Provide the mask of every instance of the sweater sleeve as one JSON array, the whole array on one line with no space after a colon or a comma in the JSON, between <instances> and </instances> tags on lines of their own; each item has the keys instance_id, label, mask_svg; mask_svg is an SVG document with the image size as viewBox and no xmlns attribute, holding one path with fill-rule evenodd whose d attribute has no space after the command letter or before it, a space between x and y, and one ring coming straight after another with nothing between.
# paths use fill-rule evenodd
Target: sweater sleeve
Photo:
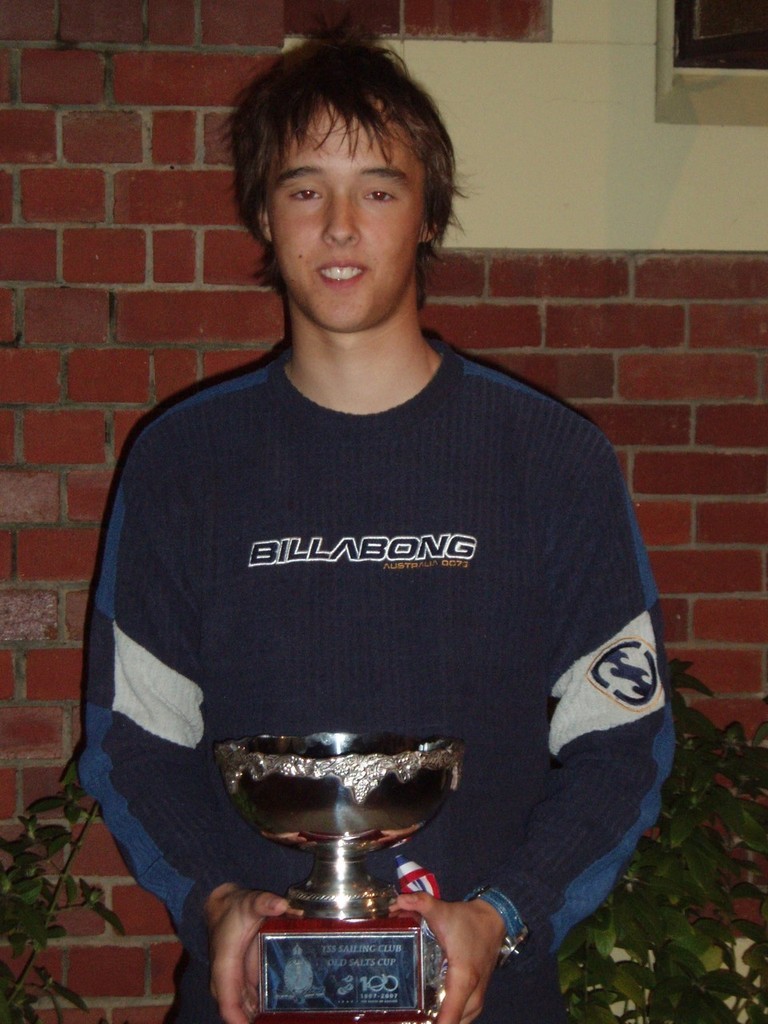
<instances>
[{"instance_id":1,"label":"sweater sleeve","mask_svg":"<svg viewBox=\"0 0 768 1024\"><path fill-rule=\"evenodd\" d=\"M523 843L512 852L496 878L486 880L513 902L531 932L524 960L555 952L570 928L600 905L623 872L643 831L653 824L660 810L660 789L671 768L674 741L657 593L631 505L614 453L603 436L589 427L580 459L567 466L567 486L560 485L554 465L541 504L547 529L542 560L548 586L551 632L550 690L555 702L550 728L550 751L554 760L543 800L532 809Z\"/></svg>"},{"instance_id":2,"label":"sweater sleeve","mask_svg":"<svg viewBox=\"0 0 768 1024\"><path fill-rule=\"evenodd\" d=\"M207 957L207 938L201 907L208 893L222 881L241 881L242 870L221 838L227 826L225 806L213 789L209 745L204 739L204 698L198 661L200 632L198 596L202 578L203 510L195 499L196 480L178 464L157 457L158 446L141 437L134 447L115 496L90 623L86 718L86 745L79 764L83 785L100 802L104 818L138 882L165 902L186 947L197 957Z\"/></svg>"}]
</instances>

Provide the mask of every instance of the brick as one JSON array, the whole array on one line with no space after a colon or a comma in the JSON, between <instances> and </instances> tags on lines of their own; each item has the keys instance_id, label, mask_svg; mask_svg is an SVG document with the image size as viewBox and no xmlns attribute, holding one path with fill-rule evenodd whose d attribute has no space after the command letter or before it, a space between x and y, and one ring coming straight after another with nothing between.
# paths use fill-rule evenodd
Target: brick
<instances>
[{"instance_id":1,"label":"brick","mask_svg":"<svg viewBox=\"0 0 768 1024\"><path fill-rule=\"evenodd\" d=\"M608 298L622 297L628 295L629 283L628 263L625 257L562 253L522 253L494 257L490 265L489 286L491 295L503 297Z\"/></svg>"},{"instance_id":2,"label":"brick","mask_svg":"<svg viewBox=\"0 0 768 1024\"><path fill-rule=\"evenodd\" d=\"M16 336L15 325L15 311L14 294L11 290L0 290L0 343L5 342L13 342Z\"/></svg>"},{"instance_id":3,"label":"brick","mask_svg":"<svg viewBox=\"0 0 768 1024\"><path fill-rule=\"evenodd\" d=\"M176 975L182 953L181 945L176 942L165 942L161 943L154 943L150 948L150 964L151 990L153 994L170 994L174 992Z\"/></svg>"},{"instance_id":4,"label":"brick","mask_svg":"<svg viewBox=\"0 0 768 1024\"><path fill-rule=\"evenodd\" d=\"M761 590L762 570L760 553L756 550L732 550L720 548L711 550L654 550L649 553L659 591L666 594L727 593Z\"/></svg>"},{"instance_id":5,"label":"brick","mask_svg":"<svg viewBox=\"0 0 768 1024\"><path fill-rule=\"evenodd\" d=\"M130 876L128 870L112 836L107 827L102 822L96 822L91 827L79 852L75 863L77 872L84 875L99 875L105 878L124 878Z\"/></svg>"},{"instance_id":6,"label":"brick","mask_svg":"<svg viewBox=\"0 0 768 1024\"><path fill-rule=\"evenodd\" d=\"M0 710L0 756L8 759L13 758L23 759L32 758L61 758L63 753L62 728L63 724L62 709L55 707L4 706Z\"/></svg>"},{"instance_id":7,"label":"brick","mask_svg":"<svg viewBox=\"0 0 768 1024\"><path fill-rule=\"evenodd\" d=\"M426 290L429 296L481 297L485 286L485 258L481 255L454 253L447 250L438 253L429 268Z\"/></svg>"},{"instance_id":8,"label":"brick","mask_svg":"<svg viewBox=\"0 0 768 1024\"><path fill-rule=\"evenodd\" d=\"M91 1003L86 1010L60 1008L56 1011L52 1010L39 1010L40 1024L103 1024L107 1019L107 1008L95 1006ZM130 1018L131 1024L135 1024L129 1011L120 1016L120 1021L126 1021Z\"/></svg>"},{"instance_id":9,"label":"brick","mask_svg":"<svg viewBox=\"0 0 768 1024\"><path fill-rule=\"evenodd\" d=\"M17 41L48 40L54 38L55 24L55 0L25 0L25 3L3 3L0 7L0 38Z\"/></svg>"},{"instance_id":10,"label":"brick","mask_svg":"<svg viewBox=\"0 0 768 1024\"><path fill-rule=\"evenodd\" d=\"M144 994L145 954L144 949L123 945L115 946L72 948L69 953L68 985L85 998L97 996L140 996Z\"/></svg>"},{"instance_id":11,"label":"brick","mask_svg":"<svg viewBox=\"0 0 768 1024\"><path fill-rule=\"evenodd\" d=\"M638 297L705 299L742 299L746 298L763 299L768 292L768 259L762 256L700 255L670 255L654 255L637 260L635 291Z\"/></svg>"},{"instance_id":12,"label":"brick","mask_svg":"<svg viewBox=\"0 0 768 1024\"><path fill-rule=\"evenodd\" d=\"M682 545L689 544L692 539L692 511L690 502L680 501L637 502L636 511L639 525L646 545L657 546Z\"/></svg>"},{"instance_id":13,"label":"brick","mask_svg":"<svg viewBox=\"0 0 768 1024\"><path fill-rule=\"evenodd\" d=\"M0 50L0 103L5 104L11 102L11 62L10 58L11 54L7 48Z\"/></svg>"},{"instance_id":14,"label":"brick","mask_svg":"<svg viewBox=\"0 0 768 1024\"><path fill-rule=\"evenodd\" d=\"M279 340L283 331L283 315L282 302L274 292L253 290L247 291L126 292L118 295L117 320L117 336L119 341L136 343L191 342L202 340L210 342L237 341L252 343Z\"/></svg>"},{"instance_id":15,"label":"brick","mask_svg":"<svg viewBox=\"0 0 768 1024\"><path fill-rule=\"evenodd\" d=\"M74 938L104 935L107 931L107 925L102 919L91 911L84 908L75 908L67 912L66 924L68 939L68 945L72 944ZM99 1021L94 1017L94 1024L102 1024L103 1020ZM73 1024L79 1024L79 1022L73 1022Z\"/></svg>"},{"instance_id":16,"label":"brick","mask_svg":"<svg viewBox=\"0 0 768 1024\"><path fill-rule=\"evenodd\" d=\"M232 192L232 177L228 171L210 170L163 170L157 171L137 170L118 172L115 176L115 220L120 223L139 224L236 224L237 218Z\"/></svg>"},{"instance_id":17,"label":"brick","mask_svg":"<svg viewBox=\"0 0 768 1024\"><path fill-rule=\"evenodd\" d=\"M78 43L89 42L103 42L134 43L143 41L143 29L142 0L110 0L109 4L100 0L60 0L60 24L59 33L62 40Z\"/></svg>"},{"instance_id":18,"label":"brick","mask_svg":"<svg viewBox=\"0 0 768 1024\"><path fill-rule=\"evenodd\" d=\"M63 275L68 283L142 283L146 274L146 240L144 231L135 229L113 228L98 228L66 229L63 234Z\"/></svg>"},{"instance_id":19,"label":"brick","mask_svg":"<svg viewBox=\"0 0 768 1024\"><path fill-rule=\"evenodd\" d=\"M203 361L203 379L214 377L235 375L256 368L260 357L252 351L244 352L240 350L230 351L219 350L204 354Z\"/></svg>"},{"instance_id":20,"label":"brick","mask_svg":"<svg viewBox=\"0 0 768 1024\"><path fill-rule=\"evenodd\" d=\"M607 353L572 353L560 355L550 354L494 354L491 359L493 364L534 387L557 397L572 400L588 398L607 398L613 396L614 376L613 357Z\"/></svg>"},{"instance_id":21,"label":"brick","mask_svg":"<svg viewBox=\"0 0 768 1024\"><path fill-rule=\"evenodd\" d=\"M139 424L143 422L147 411L132 409L128 410L116 409L113 418L113 445L115 457L125 454Z\"/></svg>"},{"instance_id":22,"label":"brick","mask_svg":"<svg viewBox=\"0 0 768 1024\"><path fill-rule=\"evenodd\" d=\"M111 471L72 471L67 474L67 510L69 520L73 522L87 522L98 523L103 520L113 475Z\"/></svg>"},{"instance_id":23,"label":"brick","mask_svg":"<svg viewBox=\"0 0 768 1024\"><path fill-rule=\"evenodd\" d=\"M59 977L62 969L62 950L49 948L49 949L42 951L35 961L35 967L42 967L55 977ZM20 958L11 958L8 951L7 946L0 948L0 959L10 964L14 970L15 976L23 968L24 960Z\"/></svg>"},{"instance_id":24,"label":"brick","mask_svg":"<svg viewBox=\"0 0 768 1024\"><path fill-rule=\"evenodd\" d=\"M690 343L692 347L715 348L749 348L764 349L768 341L768 305L714 305L693 303L690 307Z\"/></svg>"},{"instance_id":25,"label":"brick","mask_svg":"<svg viewBox=\"0 0 768 1024\"><path fill-rule=\"evenodd\" d=\"M28 221L69 222L73 221L96 222L103 221L105 216L105 183L103 171L93 169L58 169L26 169L21 171L21 203L23 218Z\"/></svg>"},{"instance_id":26,"label":"brick","mask_svg":"<svg viewBox=\"0 0 768 1024\"><path fill-rule=\"evenodd\" d=\"M13 403L57 402L60 394L60 361L58 353L17 348L9 349L0 348L0 402Z\"/></svg>"},{"instance_id":27,"label":"brick","mask_svg":"<svg viewBox=\"0 0 768 1024\"><path fill-rule=\"evenodd\" d=\"M73 111L62 115L62 136L64 157L70 163L122 164L138 163L143 159L142 124L140 114L128 111Z\"/></svg>"},{"instance_id":28,"label":"brick","mask_svg":"<svg viewBox=\"0 0 768 1024\"><path fill-rule=\"evenodd\" d=\"M664 595L660 601L663 620L664 636L667 644L687 642L690 640L689 631L690 609L688 600L684 598L674 598Z\"/></svg>"},{"instance_id":29,"label":"brick","mask_svg":"<svg viewBox=\"0 0 768 1024\"><path fill-rule=\"evenodd\" d=\"M116 1021L128 1021L132 1024L165 1024L169 1017L170 1003L165 1005L157 1004L138 1006L131 1004L124 1007L117 1006L111 1001L113 1017ZM78 1020L71 1024L81 1024Z\"/></svg>"},{"instance_id":30,"label":"brick","mask_svg":"<svg viewBox=\"0 0 768 1024\"><path fill-rule=\"evenodd\" d=\"M233 163L230 148L228 127L229 121L228 114L216 112L204 113L203 122L203 140L204 162L207 165L223 164L229 166Z\"/></svg>"},{"instance_id":31,"label":"brick","mask_svg":"<svg viewBox=\"0 0 768 1024\"><path fill-rule=\"evenodd\" d=\"M78 648L29 649L26 656L26 696L28 700L45 701L78 700L81 695L83 660L82 650Z\"/></svg>"},{"instance_id":32,"label":"brick","mask_svg":"<svg viewBox=\"0 0 768 1024\"><path fill-rule=\"evenodd\" d=\"M0 580L10 580L13 567L12 562L12 536L10 530L0 530Z\"/></svg>"},{"instance_id":33,"label":"brick","mask_svg":"<svg viewBox=\"0 0 768 1024\"><path fill-rule=\"evenodd\" d=\"M72 465L83 464L96 464L105 462L105 429L104 412L100 410L55 409L51 410L27 410L24 419L24 452L27 463Z\"/></svg>"},{"instance_id":34,"label":"brick","mask_svg":"<svg viewBox=\"0 0 768 1024\"><path fill-rule=\"evenodd\" d=\"M158 935L173 935L174 929L165 906L155 897L135 884L114 886L112 892L112 905L122 922L127 935L153 936Z\"/></svg>"},{"instance_id":35,"label":"brick","mask_svg":"<svg viewBox=\"0 0 768 1024\"><path fill-rule=\"evenodd\" d=\"M59 518L59 486L58 473L38 472L16 469L0 470L0 521L7 523L54 522Z\"/></svg>"},{"instance_id":36,"label":"brick","mask_svg":"<svg viewBox=\"0 0 768 1024\"><path fill-rule=\"evenodd\" d=\"M686 452L638 452L635 457L633 480L633 491L638 494L699 494L708 495L763 494L766 488L766 473L768 469L768 457L760 455L745 455L721 453Z\"/></svg>"},{"instance_id":37,"label":"brick","mask_svg":"<svg viewBox=\"0 0 768 1024\"><path fill-rule=\"evenodd\" d=\"M231 106L239 92L255 76L267 71L274 63L274 57L220 53L189 52L128 52L115 54L113 59L115 100L118 104L133 105L197 107L217 106Z\"/></svg>"},{"instance_id":38,"label":"brick","mask_svg":"<svg viewBox=\"0 0 768 1024\"><path fill-rule=\"evenodd\" d=\"M405 34L435 37L468 37L502 39L525 41L545 41L551 38L550 5L544 0L487 0L483 3L478 3L473 0L460 0L447 4L439 0L405 0L404 12Z\"/></svg>"},{"instance_id":39,"label":"brick","mask_svg":"<svg viewBox=\"0 0 768 1024\"><path fill-rule=\"evenodd\" d=\"M103 101L104 83L104 58L94 50L56 49L29 49L23 50L21 57L21 98L24 103L55 105L98 104Z\"/></svg>"},{"instance_id":40,"label":"brick","mask_svg":"<svg viewBox=\"0 0 768 1024\"><path fill-rule=\"evenodd\" d=\"M675 648L674 656L682 660L694 662L688 671L716 693L741 693L760 692L763 686L762 655L758 649L751 649L707 647L701 648L697 646L689 648Z\"/></svg>"},{"instance_id":41,"label":"brick","mask_svg":"<svg viewBox=\"0 0 768 1024\"><path fill-rule=\"evenodd\" d=\"M695 602L693 611L694 635L699 640L703 640L744 644L764 644L768 633L768 598L740 598L734 597L726 599L700 599Z\"/></svg>"},{"instance_id":42,"label":"brick","mask_svg":"<svg viewBox=\"0 0 768 1024\"><path fill-rule=\"evenodd\" d=\"M109 295L106 290L96 289L56 287L39 289L30 288L25 291L25 336L28 343L75 345L96 345L106 343L109 326Z\"/></svg>"},{"instance_id":43,"label":"brick","mask_svg":"<svg viewBox=\"0 0 768 1024\"><path fill-rule=\"evenodd\" d=\"M0 163L13 164L50 163L56 159L56 140L55 115L53 111L45 110L30 110L6 109L0 111Z\"/></svg>"},{"instance_id":44,"label":"brick","mask_svg":"<svg viewBox=\"0 0 768 1024\"><path fill-rule=\"evenodd\" d=\"M759 501L747 502L700 502L697 508L697 539L699 543L768 545L768 505L764 499Z\"/></svg>"},{"instance_id":45,"label":"brick","mask_svg":"<svg viewBox=\"0 0 768 1024\"><path fill-rule=\"evenodd\" d=\"M0 820L10 819L15 816L17 808L16 797L16 771L12 768L0 768Z\"/></svg>"},{"instance_id":46,"label":"brick","mask_svg":"<svg viewBox=\"0 0 768 1024\"><path fill-rule=\"evenodd\" d=\"M691 410L687 405L636 405L600 402L581 405L581 411L604 431L614 445L670 446L687 444L690 439Z\"/></svg>"},{"instance_id":47,"label":"brick","mask_svg":"<svg viewBox=\"0 0 768 1024\"><path fill-rule=\"evenodd\" d=\"M341 11L337 0L284 0L285 35L310 35L315 33L321 24L335 24L339 19ZM357 27L370 33L379 34L400 34L400 0L379 0L374 5L366 0L347 0L343 6L343 13Z\"/></svg>"},{"instance_id":48,"label":"brick","mask_svg":"<svg viewBox=\"0 0 768 1024\"><path fill-rule=\"evenodd\" d=\"M627 354L619 356L619 390L622 397L634 400L657 400L753 398L758 395L758 357L748 354L706 354L692 353L656 354Z\"/></svg>"},{"instance_id":49,"label":"brick","mask_svg":"<svg viewBox=\"0 0 768 1024\"><path fill-rule=\"evenodd\" d=\"M203 274L205 283L218 284L247 285L252 286L258 282L260 270L263 261L264 249L244 229L235 230L210 230L205 232Z\"/></svg>"},{"instance_id":50,"label":"brick","mask_svg":"<svg viewBox=\"0 0 768 1024\"><path fill-rule=\"evenodd\" d=\"M696 700L693 705L708 717L720 728L725 728L734 722L738 722L744 725L746 734L751 737L766 719L766 711L765 704L759 699L714 698Z\"/></svg>"},{"instance_id":51,"label":"brick","mask_svg":"<svg viewBox=\"0 0 768 1024\"><path fill-rule=\"evenodd\" d=\"M168 350L156 350L154 354L154 375L156 400L163 400L180 391L196 384L198 379L197 368L197 355L194 351L186 350L166 349Z\"/></svg>"},{"instance_id":52,"label":"brick","mask_svg":"<svg viewBox=\"0 0 768 1024\"><path fill-rule=\"evenodd\" d=\"M148 352L130 349L114 349L86 350L74 350L69 357L68 395L71 400L86 402L119 402L146 403L149 398L149 357Z\"/></svg>"},{"instance_id":53,"label":"brick","mask_svg":"<svg viewBox=\"0 0 768 1024\"><path fill-rule=\"evenodd\" d=\"M65 629L64 640L75 642L83 642L85 635L85 627L89 606L89 589L84 589L77 591L67 590L64 596L65 600ZM75 718L75 725L79 727L79 719ZM73 734L73 741L76 742L76 738Z\"/></svg>"},{"instance_id":54,"label":"brick","mask_svg":"<svg viewBox=\"0 0 768 1024\"><path fill-rule=\"evenodd\" d=\"M13 218L13 181L11 176L8 172L0 171L0 222L5 223L10 223Z\"/></svg>"},{"instance_id":55,"label":"brick","mask_svg":"<svg viewBox=\"0 0 768 1024\"><path fill-rule=\"evenodd\" d=\"M764 449L768 440L768 406L763 402L751 405L740 403L718 406L701 406L697 414L696 441L702 445L714 445L722 447L754 447Z\"/></svg>"},{"instance_id":56,"label":"brick","mask_svg":"<svg viewBox=\"0 0 768 1024\"><path fill-rule=\"evenodd\" d=\"M9 410L0 410L0 463L13 463L15 454L15 417L13 412Z\"/></svg>"},{"instance_id":57,"label":"brick","mask_svg":"<svg viewBox=\"0 0 768 1024\"><path fill-rule=\"evenodd\" d=\"M202 40L204 44L225 45L252 45L281 47L284 39L283 14L283 0L262 0L257 4L244 4L239 0L201 0L201 14Z\"/></svg>"},{"instance_id":58,"label":"brick","mask_svg":"<svg viewBox=\"0 0 768 1024\"><path fill-rule=\"evenodd\" d=\"M681 346L684 340L685 318L683 306L615 303L595 305L548 305L546 315L546 347L551 348L609 348L674 347Z\"/></svg>"},{"instance_id":59,"label":"brick","mask_svg":"<svg viewBox=\"0 0 768 1024\"><path fill-rule=\"evenodd\" d=\"M60 784L62 769L60 765L41 766L37 765L29 765L24 767L22 775L22 803L25 808L35 800L48 796L58 791ZM55 817L55 812L49 812L49 816Z\"/></svg>"},{"instance_id":60,"label":"brick","mask_svg":"<svg viewBox=\"0 0 768 1024\"><path fill-rule=\"evenodd\" d=\"M13 652L9 650L2 650L0 653L0 699L5 700L9 700L13 697L15 687L13 657Z\"/></svg>"},{"instance_id":61,"label":"brick","mask_svg":"<svg viewBox=\"0 0 768 1024\"><path fill-rule=\"evenodd\" d=\"M196 155L196 114L194 110L157 111L153 114L152 125L152 150L153 162L158 165L192 164Z\"/></svg>"},{"instance_id":62,"label":"brick","mask_svg":"<svg viewBox=\"0 0 768 1024\"><path fill-rule=\"evenodd\" d=\"M541 347L541 317L539 308L534 305L508 305L494 304L460 305L436 303L427 305L421 314L421 321L425 329L433 332L464 350L497 349L525 347Z\"/></svg>"},{"instance_id":63,"label":"brick","mask_svg":"<svg viewBox=\"0 0 768 1024\"><path fill-rule=\"evenodd\" d=\"M52 527L20 531L17 540L17 561L19 578L26 580L67 581L90 580L93 575L99 537L97 529L83 528L60 528Z\"/></svg>"},{"instance_id":64,"label":"brick","mask_svg":"<svg viewBox=\"0 0 768 1024\"><path fill-rule=\"evenodd\" d=\"M188 283L194 281L196 268L196 240L194 231L169 229L154 231L152 235L153 259L153 280L160 283Z\"/></svg>"},{"instance_id":65,"label":"brick","mask_svg":"<svg viewBox=\"0 0 768 1024\"><path fill-rule=\"evenodd\" d=\"M168 45L187 46L194 43L196 31L195 0L149 0L148 9L148 36L151 43Z\"/></svg>"},{"instance_id":66,"label":"brick","mask_svg":"<svg viewBox=\"0 0 768 1024\"><path fill-rule=\"evenodd\" d=\"M0 229L0 278L10 281L50 281L56 278L56 233L52 230L36 228L18 228L9 227Z\"/></svg>"}]
</instances>

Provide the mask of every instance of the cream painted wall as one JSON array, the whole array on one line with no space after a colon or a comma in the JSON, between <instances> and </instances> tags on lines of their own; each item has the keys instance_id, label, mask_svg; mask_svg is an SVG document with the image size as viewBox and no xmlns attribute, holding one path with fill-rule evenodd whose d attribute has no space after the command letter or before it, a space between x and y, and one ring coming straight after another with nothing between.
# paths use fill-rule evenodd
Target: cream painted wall
<instances>
[{"instance_id":1,"label":"cream painted wall","mask_svg":"<svg viewBox=\"0 0 768 1024\"><path fill-rule=\"evenodd\" d=\"M661 124L655 121L656 55L656 0L554 0L554 42L548 43L405 41L401 50L414 76L425 84L440 105L453 138L468 198L457 206L464 231L452 233L447 243L453 247L574 249L768 250L768 127Z\"/></svg>"}]
</instances>

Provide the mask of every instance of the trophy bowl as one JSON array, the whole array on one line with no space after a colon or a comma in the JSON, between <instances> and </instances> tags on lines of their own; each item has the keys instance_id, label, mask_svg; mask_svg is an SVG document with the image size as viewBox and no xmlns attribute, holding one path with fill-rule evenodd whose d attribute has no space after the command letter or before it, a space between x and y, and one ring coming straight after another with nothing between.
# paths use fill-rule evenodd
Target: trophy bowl
<instances>
[{"instance_id":1,"label":"trophy bowl","mask_svg":"<svg viewBox=\"0 0 768 1024\"><path fill-rule=\"evenodd\" d=\"M319 733L307 736L256 736L215 744L215 756L231 799L243 818L268 840L314 853L314 864L308 879L290 887L286 895L291 906L310 918L361 919L386 916L397 891L389 884L370 877L364 863L367 853L404 842L434 816L451 790L458 786L464 749L462 740L434 736L423 738L390 734Z\"/></svg>"}]
</instances>

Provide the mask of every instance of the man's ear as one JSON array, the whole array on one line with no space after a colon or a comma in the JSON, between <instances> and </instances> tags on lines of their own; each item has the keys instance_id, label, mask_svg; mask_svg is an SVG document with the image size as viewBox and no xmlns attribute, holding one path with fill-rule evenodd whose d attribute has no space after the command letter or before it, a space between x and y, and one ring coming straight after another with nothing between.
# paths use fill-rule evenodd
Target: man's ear
<instances>
[{"instance_id":1,"label":"man's ear","mask_svg":"<svg viewBox=\"0 0 768 1024\"><path fill-rule=\"evenodd\" d=\"M258 219L261 232L266 241L271 243L272 239L268 213L265 207L260 211Z\"/></svg>"},{"instance_id":2,"label":"man's ear","mask_svg":"<svg viewBox=\"0 0 768 1024\"><path fill-rule=\"evenodd\" d=\"M419 243L429 243L433 241L436 233L434 226L425 222L422 227L419 237Z\"/></svg>"}]
</instances>

